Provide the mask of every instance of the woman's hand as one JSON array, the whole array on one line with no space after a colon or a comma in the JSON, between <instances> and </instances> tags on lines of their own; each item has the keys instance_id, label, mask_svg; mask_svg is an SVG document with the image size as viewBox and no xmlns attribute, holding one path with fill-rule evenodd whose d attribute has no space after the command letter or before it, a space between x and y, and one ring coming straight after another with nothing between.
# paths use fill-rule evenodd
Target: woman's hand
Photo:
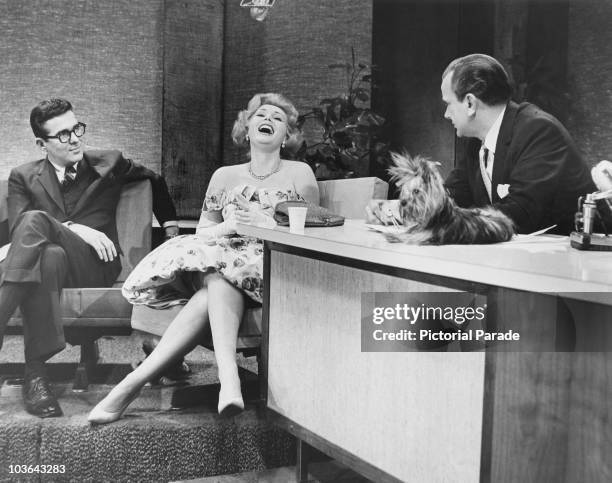
<instances>
[{"instance_id":1,"label":"woman's hand","mask_svg":"<svg viewBox=\"0 0 612 483\"><path fill-rule=\"evenodd\" d=\"M251 203L244 197L238 194L236 198L238 205L233 214L235 221L240 223L257 225L270 226L275 224L269 215L256 203Z\"/></svg>"},{"instance_id":2,"label":"woman's hand","mask_svg":"<svg viewBox=\"0 0 612 483\"><path fill-rule=\"evenodd\" d=\"M262 209L258 207L251 206L246 208L240 207L234 212L234 217L236 222L247 224L260 225L269 225L271 218Z\"/></svg>"},{"instance_id":3,"label":"woman's hand","mask_svg":"<svg viewBox=\"0 0 612 483\"><path fill-rule=\"evenodd\" d=\"M603 160L596 165L591 171L592 178L594 182L600 191L606 191L612 189L612 162L605 160Z\"/></svg>"}]
</instances>

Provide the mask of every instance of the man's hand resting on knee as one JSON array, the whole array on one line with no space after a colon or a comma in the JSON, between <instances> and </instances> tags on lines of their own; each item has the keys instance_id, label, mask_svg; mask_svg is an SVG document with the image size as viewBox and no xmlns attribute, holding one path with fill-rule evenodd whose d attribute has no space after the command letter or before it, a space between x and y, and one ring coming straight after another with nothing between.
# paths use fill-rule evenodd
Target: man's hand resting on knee
<instances>
[{"instance_id":1,"label":"man's hand resting on knee","mask_svg":"<svg viewBox=\"0 0 612 483\"><path fill-rule=\"evenodd\" d=\"M102 232L81 224L71 223L66 225L69 229L80 237L96 251L100 259L106 262L114 260L117 256L116 248L113 242Z\"/></svg>"}]
</instances>

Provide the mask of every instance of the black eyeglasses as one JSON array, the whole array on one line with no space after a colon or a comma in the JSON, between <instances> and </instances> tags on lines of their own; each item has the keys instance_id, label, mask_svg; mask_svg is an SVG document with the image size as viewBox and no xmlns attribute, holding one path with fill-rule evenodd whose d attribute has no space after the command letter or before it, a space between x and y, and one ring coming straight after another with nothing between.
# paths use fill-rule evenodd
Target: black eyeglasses
<instances>
[{"instance_id":1,"label":"black eyeglasses","mask_svg":"<svg viewBox=\"0 0 612 483\"><path fill-rule=\"evenodd\" d=\"M46 139L57 139L61 143L65 143L69 142L72 134L73 133L79 138L83 136L85 133L86 128L86 124L79 122L74 126L72 130L63 130L52 136L46 136Z\"/></svg>"}]
</instances>

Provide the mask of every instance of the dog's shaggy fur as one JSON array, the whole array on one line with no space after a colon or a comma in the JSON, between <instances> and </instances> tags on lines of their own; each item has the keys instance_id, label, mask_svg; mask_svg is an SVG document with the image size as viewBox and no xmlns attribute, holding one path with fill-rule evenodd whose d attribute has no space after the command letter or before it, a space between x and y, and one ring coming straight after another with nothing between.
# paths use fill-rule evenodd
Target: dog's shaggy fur
<instances>
[{"instance_id":1,"label":"dog's shaggy fur","mask_svg":"<svg viewBox=\"0 0 612 483\"><path fill-rule=\"evenodd\" d=\"M436 164L421 156L412 157L406 153L402 154L392 153L394 165L389 171L400 190L400 213L405 228L403 232L385 235L389 241L413 244L486 244L510 240L514 232L512 221L500 211L491 207L466 209L458 207L445 189Z\"/></svg>"}]
</instances>

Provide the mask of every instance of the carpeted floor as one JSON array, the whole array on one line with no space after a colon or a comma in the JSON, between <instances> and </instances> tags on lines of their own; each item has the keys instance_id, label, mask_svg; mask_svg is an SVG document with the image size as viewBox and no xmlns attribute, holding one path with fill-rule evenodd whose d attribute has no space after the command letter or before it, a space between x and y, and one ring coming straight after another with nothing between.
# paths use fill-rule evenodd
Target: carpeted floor
<instances>
[{"instance_id":1,"label":"carpeted floor","mask_svg":"<svg viewBox=\"0 0 612 483\"><path fill-rule=\"evenodd\" d=\"M93 384L85 393L72 392L70 379L54 385L65 414L62 418L42 420L27 414L23 409L19 387L3 385L0 395L0 481L149 482L182 480L283 466L294 464L295 442L287 433L272 426L259 416L254 401L247 401L247 409L234 419L223 420L216 413L216 386L210 386L208 391L198 393L199 407L177 411L171 409L175 387L160 386L144 387L142 395L131 405L123 420L106 426L92 427L86 421L87 412L110 390L110 385ZM142 358L140 348L142 337L135 336L123 340L103 341L100 348L102 363L119 363L128 368L130 363ZM194 372L188 383L192 385L217 382L213 353L199 349L188 358ZM11 367L11 363L19 362L20 340L9 337L1 352L0 367ZM11 465L46 465L43 470L65 468L65 473L43 474L39 473L23 474L10 473ZM67 351L53 359L57 362L75 362L79 356ZM257 365L255 360L241 359L240 365L251 370Z\"/></svg>"}]
</instances>

